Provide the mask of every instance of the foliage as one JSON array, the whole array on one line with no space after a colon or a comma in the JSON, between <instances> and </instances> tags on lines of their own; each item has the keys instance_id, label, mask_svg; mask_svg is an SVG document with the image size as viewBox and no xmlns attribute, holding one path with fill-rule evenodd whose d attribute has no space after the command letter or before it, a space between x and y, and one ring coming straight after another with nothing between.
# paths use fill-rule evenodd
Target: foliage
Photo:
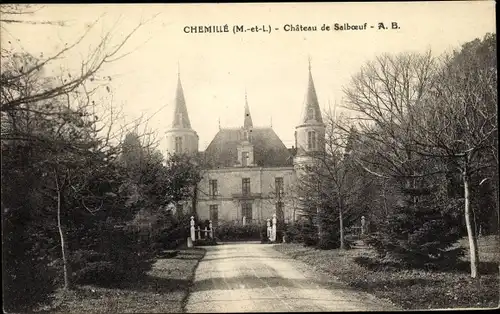
<instances>
[{"instance_id":1,"label":"foliage","mask_svg":"<svg viewBox=\"0 0 500 314\"><path fill-rule=\"evenodd\" d=\"M439 202L435 192L428 194L422 190L416 191L411 191L413 196L419 196L418 202L408 201L397 209L394 214L390 215L380 231L372 234L365 241L376 249L379 256L403 265L407 267L434 267L447 264L451 265L456 264L463 253L463 248L453 248L453 246L461 236L460 229L459 203L448 203L447 199Z\"/></svg>"},{"instance_id":2,"label":"foliage","mask_svg":"<svg viewBox=\"0 0 500 314\"><path fill-rule=\"evenodd\" d=\"M462 204L463 229L469 234L471 277L476 277L478 261L477 242L478 226L484 231L498 225L498 216L492 208L498 208L498 196L497 99L496 34L488 34L483 38L468 42L452 53L436 57L429 52L422 54L416 53L384 54L365 64L345 89L346 105L357 117L352 124L343 126L344 131L355 130L349 155L357 166L376 178L375 187L381 188L382 195L373 196L385 211L376 211L369 221L382 234L389 221L397 230L399 222L393 218L399 215L411 215L407 212L416 211L433 217L434 213L444 210L443 204ZM417 197L409 195L408 191L440 185L449 187L446 197L439 193L430 196L429 204L435 203L441 209L427 210L429 205L415 204ZM434 234L435 239L443 239L445 248L449 241L446 230L441 230L437 225L450 225L443 222L436 223L434 227L428 226L424 233ZM421 246L423 257L428 255L426 246ZM497 218L496 225L489 222L492 218ZM391 245L388 239L386 245L378 244L385 246Z\"/></svg>"},{"instance_id":3,"label":"foliage","mask_svg":"<svg viewBox=\"0 0 500 314\"><path fill-rule=\"evenodd\" d=\"M113 284L141 277L151 266L151 259L159 248L159 230L168 230L169 226L175 227L164 210L166 203L191 196L191 187L198 178L195 167L180 157L163 165L161 158L142 147L144 159L140 167L122 163L118 158L121 147L110 145L96 130L95 120L87 108L66 109L60 99L52 99L45 107L42 102L31 104L30 110L40 107L60 114L50 115L33 111L13 110L1 116L9 123L2 123L2 169L8 169L2 172L2 223L6 231L3 238L6 288L14 294L7 294L6 308L15 311L24 311L37 302L47 300L46 296L58 285L63 284L69 288L72 283ZM65 255L61 255L61 242L64 238ZM139 236L138 229L148 236ZM127 224L132 229L122 229Z\"/></svg>"},{"instance_id":4,"label":"foliage","mask_svg":"<svg viewBox=\"0 0 500 314\"><path fill-rule=\"evenodd\" d=\"M194 245L197 246L212 246L217 245L217 243L215 239L209 238L205 238L207 239L199 239L194 242Z\"/></svg>"},{"instance_id":5,"label":"foliage","mask_svg":"<svg viewBox=\"0 0 500 314\"><path fill-rule=\"evenodd\" d=\"M301 243L302 241L300 226L301 222L296 222L294 223L289 223L285 225L284 233L286 238L286 242L293 243Z\"/></svg>"},{"instance_id":6,"label":"foliage","mask_svg":"<svg viewBox=\"0 0 500 314\"><path fill-rule=\"evenodd\" d=\"M246 224L246 225L230 223L222 223L217 227L216 232L216 238L221 241L226 241L257 240L261 240L261 234L262 226L258 224Z\"/></svg>"},{"instance_id":7,"label":"foliage","mask_svg":"<svg viewBox=\"0 0 500 314\"><path fill-rule=\"evenodd\" d=\"M173 249L179 246L180 244L185 243L187 238L190 237L190 232L189 228L191 219L189 215L180 215L180 217L176 217L172 215L171 217L170 224L163 227L160 232L160 236L159 241L164 249Z\"/></svg>"}]
</instances>

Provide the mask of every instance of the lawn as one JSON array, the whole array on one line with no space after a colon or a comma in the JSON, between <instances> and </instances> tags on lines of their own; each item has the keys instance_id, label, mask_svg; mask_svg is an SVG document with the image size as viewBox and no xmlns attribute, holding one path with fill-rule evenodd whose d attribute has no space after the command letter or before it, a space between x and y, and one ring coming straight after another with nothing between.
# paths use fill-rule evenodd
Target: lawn
<instances>
[{"instance_id":1,"label":"lawn","mask_svg":"<svg viewBox=\"0 0 500 314\"><path fill-rule=\"evenodd\" d=\"M200 248L192 249L179 249L179 253L174 258L159 258L155 263L151 271L138 282L121 286L120 288L107 288L91 286L79 286L68 293L57 292L54 296L54 300L49 308L41 309L52 313L167 313L181 313L191 285L193 280L196 267L205 254L205 250Z\"/></svg>"},{"instance_id":2,"label":"lawn","mask_svg":"<svg viewBox=\"0 0 500 314\"><path fill-rule=\"evenodd\" d=\"M341 281L356 289L370 293L380 298L388 299L406 309L434 309L457 308L485 308L498 307L499 303L498 245L498 238L490 237L484 237L479 240L481 267L481 275L479 280L473 280L469 275L466 263L456 270L444 271L410 270L387 269L381 270L372 270L353 261L358 256L372 257L376 255L369 249L354 249L346 251L334 250L319 250L303 246L299 244L280 244L273 246L276 250L315 267L326 275ZM466 245L466 241L460 241L460 245Z\"/></svg>"}]
</instances>

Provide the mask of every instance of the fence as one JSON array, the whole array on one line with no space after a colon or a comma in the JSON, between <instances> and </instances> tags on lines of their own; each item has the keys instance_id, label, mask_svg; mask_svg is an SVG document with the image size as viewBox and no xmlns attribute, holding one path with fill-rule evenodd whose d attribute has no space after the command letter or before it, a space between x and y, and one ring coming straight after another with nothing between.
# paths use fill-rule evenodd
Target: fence
<instances>
[{"instance_id":1,"label":"fence","mask_svg":"<svg viewBox=\"0 0 500 314\"><path fill-rule=\"evenodd\" d=\"M190 236L188 239L188 247L192 247L195 241L200 240L209 239L213 239L214 237L214 230L211 219L209 222L209 227L204 226L206 227L202 231L200 224L197 229L195 226L194 216L191 216L190 223Z\"/></svg>"},{"instance_id":2,"label":"fence","mask_svg":"<svg viewBox=\"0 0 500 314\"><path fill-rule=\"evenodd\" d=\"M215 238L215 229L212 224L212 220L209 220L209 226L202 229L200 225L195 226L194 216L191 216L190 223L190 237L188 237L188 247L193 247L195 242L198 240L213 239ZM277 219L276 214L273 214L272 219L267 219L267 236L268 240L272 242L276 242L277 238ZM256 221L257 220L248 220L244 216L242 220L242 225L246 225ZM283 242L285 242L285 238L282 238Z\"/></svg>"}]
</instances>

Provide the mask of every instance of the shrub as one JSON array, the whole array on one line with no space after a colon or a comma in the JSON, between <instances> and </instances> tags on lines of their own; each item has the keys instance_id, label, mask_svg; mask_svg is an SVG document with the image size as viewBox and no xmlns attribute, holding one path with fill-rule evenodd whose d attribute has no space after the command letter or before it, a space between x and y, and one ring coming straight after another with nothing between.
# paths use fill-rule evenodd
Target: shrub
<instances>
[{"instance_id":1,"label":"shrub","mask_svg":"<svg viewBox=\"0 0 500 314\"><path fill-rule=\"evenodd\" d=\"M55 290L57 274L53 265L49 264L49 256L44 251L37 248L37 243L41 242L40 235L36 233L23 222L19 223L15 221L12 223L4 223L3 236L2 260L3 272L3 305L6 312L29 312L32 306L48 299L48 295ZM11 218L11 213L7 213L3 219Z\"/></svg>"},{"instance_id":2,"label":"shrub","mask_svg":"<svg viewBox=\"0 0 500 314\"><path fill-rule=\"evenodd\" d=\"M179 218L172 217L171 223L167 225L161 230L158 241L162 244L162 249L173 249L177 248L180 244L185 243L186 239L190 236L190 215L184 215Z\"/></svg>"},{"instance_id":3,"label":"shrub","mask_svg":"<svg viewBox=\"0 0 500 314\"><path fill-rule=\"evenodd\" d=\"M100 230L101 243L92 249L84 249L76 251L70 258L71 267L73 271L73 279L76 283L87 284L94 284L104 286L112 286L127 281L133 281L144 275L147 271L151 269L153 259L161 249L156 244L155 237L145 239L141 239L140 233L136 230L123 227L115 227L109 226Z\"/></svg>"},{"instance_id":4,"label":"shrub","mask_svg":"<svg viewBox=\"0 0 500 314\"><path fill-rule=\"evenodd\" d=\"M463 248L451 248L461 236L458 227L460 225L458 204L449 201L446 205L438 202L428 197L422 197L417 204L407 204L397 209L388 219L379 231L367 237L366 242L374 247L381 258L389 258L409 267L434 267L438 265L455 264L463 253Z\"/></svg>"},{"instance_id":5,"label":"shrub","mask_svg":"<svg viewBox=\"0 0 500 314\"><path fill-rule=\"evenodd\" d=\"M230 223L220 224L216 231L216 237L222 241L234 241L257 240L261 240L261 226L257 224L238 225Z\"/></svg>"},{"instance_id":6,"label":"shrub","mask_svg":"<svg viewBox=\"0 0 500 314\"><path fill-rule=\"evenodd\" d=\"M81 284L86 284L109 285L116 282L121 280L122 274L115 269L115 265L111 262L107 261L99 261L93 262L86 263L84 267L75 272L72 279Z\"/></svg>"},{"instance_id":7,"label":"shrub","mask_svg":"<svg viewBox=\"0 0 500 314\"><path fill-rule=\"evenodd\" d=\"M195 241L194 244L196 246L210 246L217 245L217 243L215 239L207 238L205 239L200 239Z\"/></svg>"},{"instance_id":8,"label":"shrub","mask_svg":"<svg viewBox=\"0 0 500 314\"><path fill-rule=\"evenodd\" d=\"M319 238L318 240L317 228L313 223L313 222L307 219L301 222L300 228L302 236L302 241L305 246L316 246L318 243Z\"/></svg>"},{"instance_id":9,"label":"shrub","mask_svg":"<svg viewBox=\"0 0 500 314\"><path fill-rule=\"evenodd\" d=\"M299 223L295 223L285 224L285 230L286 242L295 243L299 243L303 240L301 232Z\"/></svg>"}]
</instances>

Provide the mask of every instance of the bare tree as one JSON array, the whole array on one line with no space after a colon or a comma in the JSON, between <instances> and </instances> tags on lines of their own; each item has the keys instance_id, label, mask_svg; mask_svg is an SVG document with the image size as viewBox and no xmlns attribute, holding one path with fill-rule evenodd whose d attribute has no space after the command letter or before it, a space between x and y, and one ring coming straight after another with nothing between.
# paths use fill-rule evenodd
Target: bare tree
<instances>
[{"instance_id":1,"label":"bare tree","mask_svg":"<svg viewBox=\"0 0 500 314\"><path fill-rule=\"evenodd\" d=\"M330 111L325 114L326 120L325 150L321 153L310 154L315 162L313 166L305 167L308 174L313 176L319 184L317 190L320 198L326 199L335 206L338 216L338 224L340 248L346 249L345 238L346 222L352 223L353 220L361 217L363 209L362 203L365 198L362 194L362 191L369 182L363 172L359 172L359 167L353 162L350 154L352 147L352 129L349 125L349 120L343 115L337 116L334 112ZM319 212L319 216L327 217L329 213L323 213ZM332 224L336 222L326 219L327 223ZM351 218L346 221L346 215ZM319 211L326 210L319 207ZM321 222L317 225L321 229Z\"/></svg>"},{"instance_id":2,"label":"bare tree","mask_svg":"<svg viewBox=\"0 0 500 314\"><path fill-rule=\"evenodd\" d=\"M426 178L439 174L459 171L464 184L464 213L469 241L471 260L471 277L477 277L478 253L470 206L470 176L485 167L492 167L487 159L495 155L496 140L495 135L497 131L496 120L496 62L492 63L495 47L479 48L477 43L467 51L439 60L432 57L430 52L424 55L412 54L405 54L394 56L385 55L367 64L353 80L351 85L345 91L348 108L359 113L356 126L361 131L354 160L368 172L381 178L396 179L402 182L405 189L415 189L427 182ZM412 196L414 202L418 201L418 197ZM450 159L455 164L450 168Z\"/></svg>"},{"instance_id":3,"label":"bare tree","mask_svg":"<svg viewBox=\"0 0 500 314\"><path fill-rule=\"evenodd\" d=\"M418 152L423 155L452 160L456 168L461 175L463 186L464 212L469 244L470 257L471 277L477 278L479 261L475 215L471 206L471 176L484 169L491 169L492 176L484 178L480 181L492 178L496 165L492 162L496 155L497 111L497 77L495 45L495 36L487 35L483 41L475 41L463 46L462 50L451 55L444 55L441 69L436 75L431 97L426 100L421 108L415 112L415 121L419 121L414 137Z\"/></svg>"},{"instance_id":4,"label":"bare tree","mask_svg":"<svg viewBox=\"0 0 500 314\"><path fill-rule=\"evenodd\" d=\"M49 158L41 161L40 167L45 167L54 177L53 190L56 194L57 210L57 227L59 232L64 272L64 288L71 289L71 283L67 247L65 239L65 229L61 218L65 207L64 199L69 189L75 187L74 181L81 173L82 169L93 156L103 157L101 153L106 152L105 159L117 154L109 145L112 123L97 125L96 104L93 96L98 89L103 88L110 92L109 83L112 77L99 78L98 74L104 65L120 59L129 53L121 53L122 49L131 37L146 21L142 21L117 44L111 44L111 36L113 29L106 33L80 65L80 70L76 72L66 72L57 77L47 77L43 71L50 65L67 56L70 51L79 45L97 23L99 19L87 27L86 32L75 41L47 58L35 58L27 54L18 54L2 49L2 69L0 77L1 92L0 97L0 111L2 115L2 131L1 136L2 144L13 141L37 143L44 152L52 152ZM22 14L32 14L36 12L15 6L2 6L2 23L17 23L17 20L5 19L5 15ZM107 118L109 122L114 120L114 112L110 110ZM92 213L93 209L83 206ZM5 24L1 27L5 32Z\"/></svg>"}]
</instances>

